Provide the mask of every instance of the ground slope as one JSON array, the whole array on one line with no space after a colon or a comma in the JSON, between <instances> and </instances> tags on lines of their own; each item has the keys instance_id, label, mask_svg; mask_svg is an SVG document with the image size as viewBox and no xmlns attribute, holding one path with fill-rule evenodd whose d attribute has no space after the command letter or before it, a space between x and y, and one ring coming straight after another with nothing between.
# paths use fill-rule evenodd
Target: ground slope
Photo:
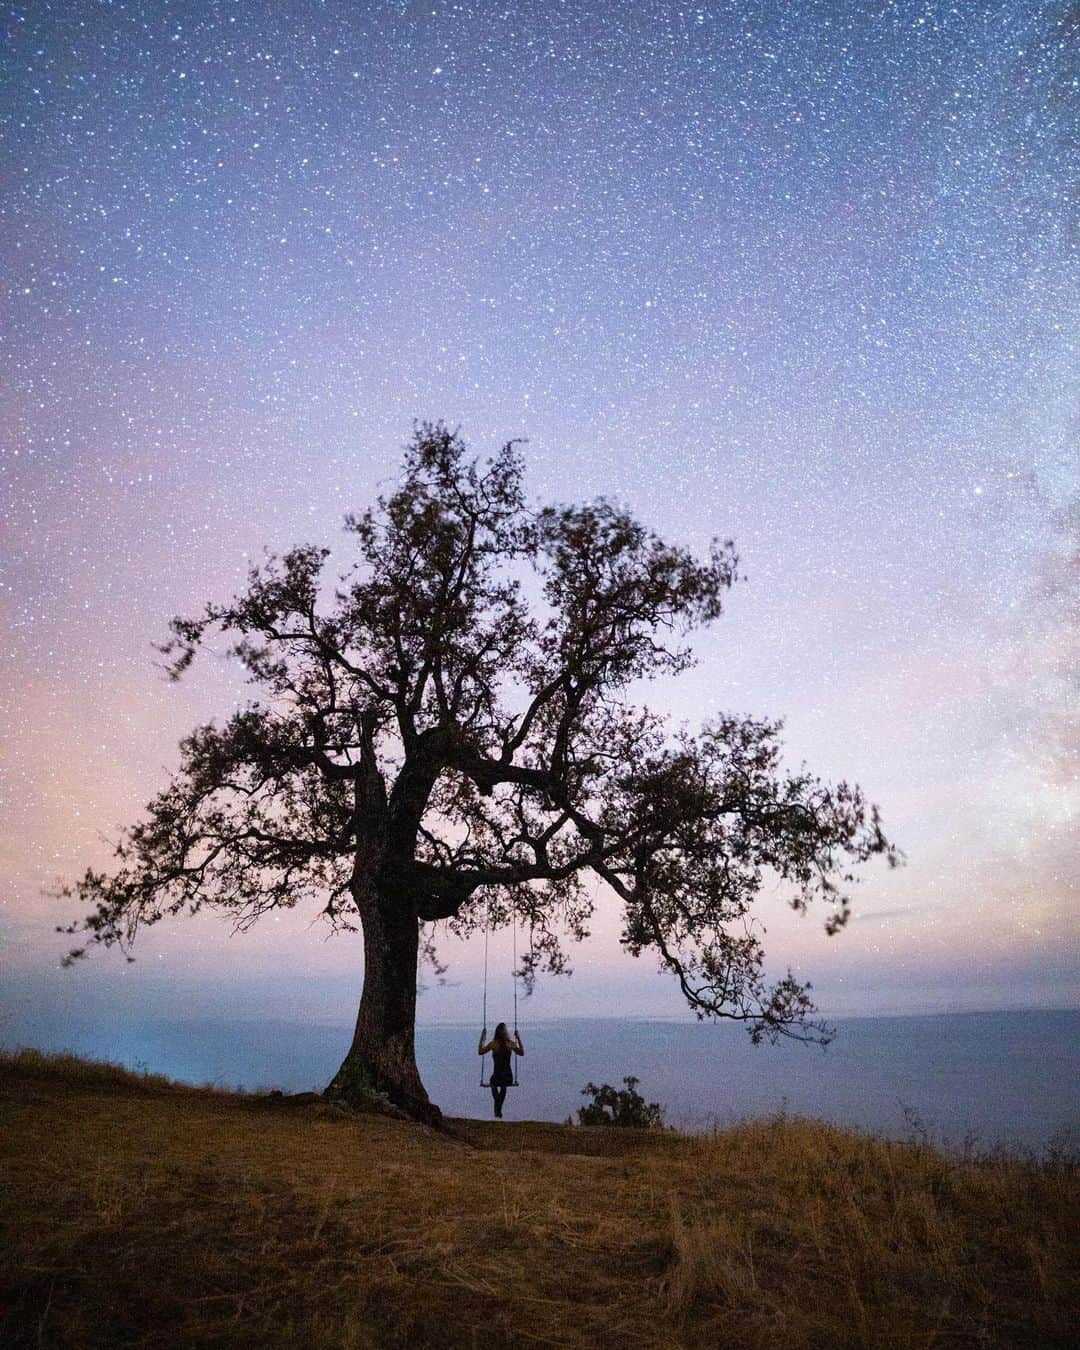
<instances>
[{"instance_id":1,"label":"ground slope","mask_svg":"<svg viewBox=\"0 0 1080 1350\"><path fill-rule=\"evenodd\" d=\"M0 1060L0 1343L5 1346L516 1347L532 1346L751 1347L1066 1346L1077 1290L1067 1259L1078 1211L1076 1170L1063 1164L950 1160L925 1147L884 1142L796 1119L749 1124L706 1138L508 1122L458 1122L459 1139L379 1116L345 1118L323 1107L187 1088L109 1068L25 1052Z\"/></svg>"}]
</instances>

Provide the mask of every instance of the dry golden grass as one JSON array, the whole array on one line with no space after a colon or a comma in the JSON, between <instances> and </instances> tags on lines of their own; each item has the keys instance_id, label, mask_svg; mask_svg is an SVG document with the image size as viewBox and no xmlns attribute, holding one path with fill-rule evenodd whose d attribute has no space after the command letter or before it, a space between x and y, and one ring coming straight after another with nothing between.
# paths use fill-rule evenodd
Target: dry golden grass
<instances>
[{"instance_id":1,"label":"dry golden grass","mask_svg":"<svg viewBox=\"0 0 1080 1350\"><path fill-rule=\"evenodd\" d=\"M4 1346L609 1347L1065 1347L1075 1306L1077 1189L1075 1169L1009 1161L961 1162L921 1146L892 1144L798 1119L748 1124L705 1138L535 1124L459 1122L460 1139L379 1117L345 1118L290 1103L182 1086L104 1066L25 1052L0 1059L0 1341Z\"/></svg>"}]
</instances>

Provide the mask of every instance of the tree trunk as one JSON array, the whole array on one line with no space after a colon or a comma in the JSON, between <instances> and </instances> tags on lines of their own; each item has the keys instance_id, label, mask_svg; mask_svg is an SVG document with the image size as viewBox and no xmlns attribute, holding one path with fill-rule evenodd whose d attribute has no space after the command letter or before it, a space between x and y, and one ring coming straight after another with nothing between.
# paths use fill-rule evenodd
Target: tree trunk
<instances>
[{"instance_id":1,"label":"tree trunk","mask_svg":"<svg viewBox=\"0 0 1080 1350\"><path fill-rule=\"evenodd\" d=\"M352 1044L327 1093L357 1107L370 1106L374 1095L383 1093L394 1105L412 1117L432 1125L441 1122L441 1112L429 1099L416 1067L414 1042L419 939L416 909L399 895L380 894L359 903L364 939L364 982Z\"/></svg>"}]
</instances>

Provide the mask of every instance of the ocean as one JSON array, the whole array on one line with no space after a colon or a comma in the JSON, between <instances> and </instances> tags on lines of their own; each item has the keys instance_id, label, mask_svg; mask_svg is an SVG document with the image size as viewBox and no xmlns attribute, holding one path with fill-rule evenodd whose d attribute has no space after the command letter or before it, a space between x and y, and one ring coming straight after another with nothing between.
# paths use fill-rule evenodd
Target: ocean
<instances>
[{"instance_id":1,"label":"ocean","mask_svg":"<svg viewBox=\"0 0 1080 1350\"><path fill-rule=\"evenodd\" d=\"M1077 1147L1080 1132L1080 1012L1039 1010L842 1019L827 1049L790 1042L754 1047L743 1028L728 1024L602 1019L551 1021L522 1027L526 1052L505 1111L509 1118L563 1121L577 1112L586 1082L621 1085L624 1076L635 1075L646 1100L661 1103L669 1123L692 1132L722 1127L742 1119L787 1113L812 1116L893 1138L926 1138L950 1148L1008 1149L1041 1153L1049 1147ZM25 1045L101 1058L193 1083L292 1092L326 1086L349 1043L350 1027L279 1021L102 1021L58 1019L29 1028L11 1020L0 1035L6 1049ZM417 1032L419 1066L430 1095L450 1116L485 1116L491 1113L490 1094L481 1087L476 1026L420 1025Z\"/></svg>"}]
</instances>

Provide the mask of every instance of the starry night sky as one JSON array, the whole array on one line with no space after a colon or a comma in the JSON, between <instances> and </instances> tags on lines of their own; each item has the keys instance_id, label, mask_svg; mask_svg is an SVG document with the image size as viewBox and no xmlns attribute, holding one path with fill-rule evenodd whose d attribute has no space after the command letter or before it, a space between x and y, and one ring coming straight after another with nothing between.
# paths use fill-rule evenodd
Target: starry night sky
<instances>
[{"instance_id":1,"label":"starry night sky","mask_svg":"<svg viewBox=\"0 0 1080 1350\"><path fill-rule=\"evenodd\" d=\"M688 676L652 690L653 703L692 723L719 709L785 716L791 761L863 784L910 861L899 874L867 867L850 930L835 940L771 902L767 948L815 983L822 1007L840 1012L1067 1004L1076 998L1077 664L1076 264L1069 197L1076 77L1068 55L1068 5L1044 0L785 0L721 3L346 3L38 1L5 9L3 132L3 705L0 956L30 1001L116 996L163 1013L180 1001L348 1018L358 990L358 939L325 940L296 912L234 939L221 919L201 917L145 933L131 968L113 953L61 973L55 924L74 917L42 889L108 857L106 843L164 781L183 732L246 696L233 665L210 659L173 687L154 664L170 616L237 589L251 557L307 540L344 546L340 520L391 482L414 418L445 418L482 454L522 435L535 499L616 498L674 541L734 537L747 573ZM538 1013L679 1012L673 987L617 950L615 917L602 914L570 980L540 985ZM447 948L453 984L425 995L421 1018L471 1016L478 952Z\"/></svg>"}]
</instances>

